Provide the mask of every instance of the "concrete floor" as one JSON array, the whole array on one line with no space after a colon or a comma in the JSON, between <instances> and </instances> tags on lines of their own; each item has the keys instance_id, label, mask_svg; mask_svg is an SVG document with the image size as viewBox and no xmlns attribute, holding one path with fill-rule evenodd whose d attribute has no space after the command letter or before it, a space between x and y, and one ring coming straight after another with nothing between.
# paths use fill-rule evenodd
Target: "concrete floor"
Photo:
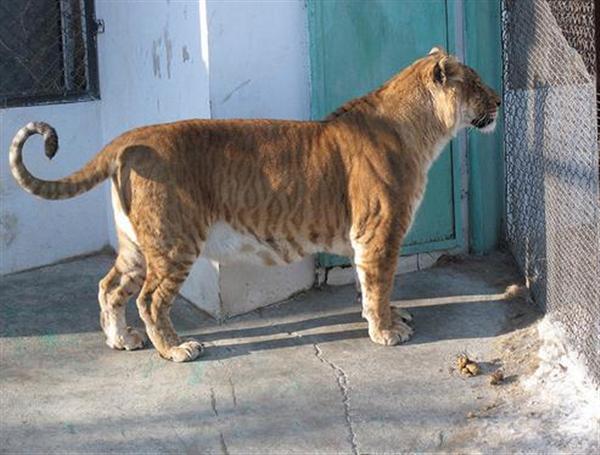
<instances>
[{"instance_id":1,"label":"concrete floor","mask_svg":"<svg viewBox=\"0 0 600 455\"><path fill-rule=\"evenodd\" d=\"M499 343L530 325L537 316L522 299L504 300L503 291L518 278L509 258L499 254L489 257L452 260L428 270L402 275L396 281L394 303L410 309L414 317L415 336L406 344L387 348L371 343L351 286L313 290L288 301L219 324L180 298L173 307L173 321L181 334L196 337L206 345L206 351L199 361L179 365L162 360L152 348L133 352L114 351L105 346L98 320L97 283L113 262L109 256L91 257L2 278L0 292L1 406L0 453L36 453L94 452L262 454L269 453L373 453L519 449L528 448L531 441L504 435L493 436L489 425L493 408L510 400L506 391L515 386L535 355L532 339L519 341L529 352L513 365L499 357ZM484 374L469 379L455 370L455 359L462 351L480 362ZM505 385L491 387L488 374L501 365L509 374ZM136 326L142 326L130 302L129 316Z\"/></svg>"}]
</instances>

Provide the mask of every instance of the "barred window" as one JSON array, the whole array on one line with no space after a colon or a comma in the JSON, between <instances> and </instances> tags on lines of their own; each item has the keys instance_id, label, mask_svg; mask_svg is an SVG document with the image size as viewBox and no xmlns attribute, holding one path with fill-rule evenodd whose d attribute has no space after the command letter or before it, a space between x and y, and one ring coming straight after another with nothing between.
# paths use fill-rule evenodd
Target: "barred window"
<instances>
[{"instance_id":1,"label":"barred window","mask_svg":"<svg viewBox=\"0 0 600 455\"><path fill-rule=\"evenodd\" d=\"M48 103L65 102L99 98L95 39L96 29L92 0L2 0L0 4L0 107L6 107Z\"/></svg>"}]
</instances>

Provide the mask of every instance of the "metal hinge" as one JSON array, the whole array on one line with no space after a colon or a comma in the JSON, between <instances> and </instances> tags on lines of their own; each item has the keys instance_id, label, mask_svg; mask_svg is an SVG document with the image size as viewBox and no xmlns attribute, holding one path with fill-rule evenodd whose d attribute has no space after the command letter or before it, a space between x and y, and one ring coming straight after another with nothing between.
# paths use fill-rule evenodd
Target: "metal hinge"
<instances>
[{"instance_id":1,"label":"metal hinge","mask_svg":"<svg viewBox=\"0 0 600 455\"><path fill-rule=\"evenodd\" d=\"M103 34L105 31L105 23L103 19L96 19L93 23L94 31L93 29L94 34Z\"/></svg>"}]
</instances>

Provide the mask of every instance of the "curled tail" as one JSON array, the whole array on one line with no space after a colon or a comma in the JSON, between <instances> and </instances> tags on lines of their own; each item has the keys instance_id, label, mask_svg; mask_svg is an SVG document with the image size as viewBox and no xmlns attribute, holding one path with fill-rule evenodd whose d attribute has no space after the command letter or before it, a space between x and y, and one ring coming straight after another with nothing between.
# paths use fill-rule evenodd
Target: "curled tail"
<instances>
[{"instance_id":1,"label":"curled tail","mask_svg":"<svg viewBox=\"0 0 600 455\"><path fill-rule=\"evenodd\" d=\"M11 172L21 187L33 194L46 199L64 199L74 197L91 189L109 177L113 171L113 157L106 149L97 155L81 169L67 177L54 181L48 181L37 178L30 173L25 166L22 159L22 148L27 139L34 134L40 134L44 136L45 154L51 160L58 150L58 138L54 128L44 122L32 122L19 130L12 141L9 154Z\"/></svg>"}]
</instances>

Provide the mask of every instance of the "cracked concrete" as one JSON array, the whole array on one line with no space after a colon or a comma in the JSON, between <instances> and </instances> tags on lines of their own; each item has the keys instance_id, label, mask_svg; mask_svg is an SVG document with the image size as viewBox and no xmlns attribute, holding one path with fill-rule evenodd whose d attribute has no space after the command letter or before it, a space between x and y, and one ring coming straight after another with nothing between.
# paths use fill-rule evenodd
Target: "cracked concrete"
<instances>
[{"instance_id":1,"label":"cracked concrete","mask_svg":"<svg viewBox=\"0 0 600 455\"><path fill-rule=\"evenodd\" d=\"M544 444L548 450L565 447L546 443L561 440L561 434L549 419L544 419L544 431L537 431L537 418L520 412L520 379L531 371L537 348L530 327L537 316L522 300L504 300L504 289L517 279L512 263L500 254L484 258L467 258L398 277L393 303L412 311L416 333L408 343L394 347L377 346L369 341L352 285L312 290L289 301L231 319L220 325L180 298L173 307L174 324L182 336L194 336L205 344L205 354L199 361L179 365L162 360L152 348L128 353L107 349L98 323L97 282L112 264L110 256L97 256L0 278L0 376L1 398L0 445L2 453L207 453L224 454L453 452L505 451ZM480 362L484 375L466 378L454 370L456 354L463 352ZM493 429L517 416L523 430L530 424L532 431L494 433ZM488 374L500 365L510 379L504 386L490 387ZM133 326L141 326L132 301L127 313ZM509 340L511 356L503 346Z\"/></svg>"},{"instance_id":2,"label":"cracked concrete","mask_svg":"<svg viewBox=\"0 0 600 455\"><path fill-rule=\"evenodd\" d=\"M356 434L354 431L350 411L349 382L348 377L346 374L341 368L325 358L322 351L317 343L313 344L315 351L315 355L319 360L321 362L330 366L335 373L336 377L342 397L342 401L344 408L344 415L349 433L348 437L351 447L352 454L358 454L358 447L356 439Z\"/></svg>"}]
</instances>

